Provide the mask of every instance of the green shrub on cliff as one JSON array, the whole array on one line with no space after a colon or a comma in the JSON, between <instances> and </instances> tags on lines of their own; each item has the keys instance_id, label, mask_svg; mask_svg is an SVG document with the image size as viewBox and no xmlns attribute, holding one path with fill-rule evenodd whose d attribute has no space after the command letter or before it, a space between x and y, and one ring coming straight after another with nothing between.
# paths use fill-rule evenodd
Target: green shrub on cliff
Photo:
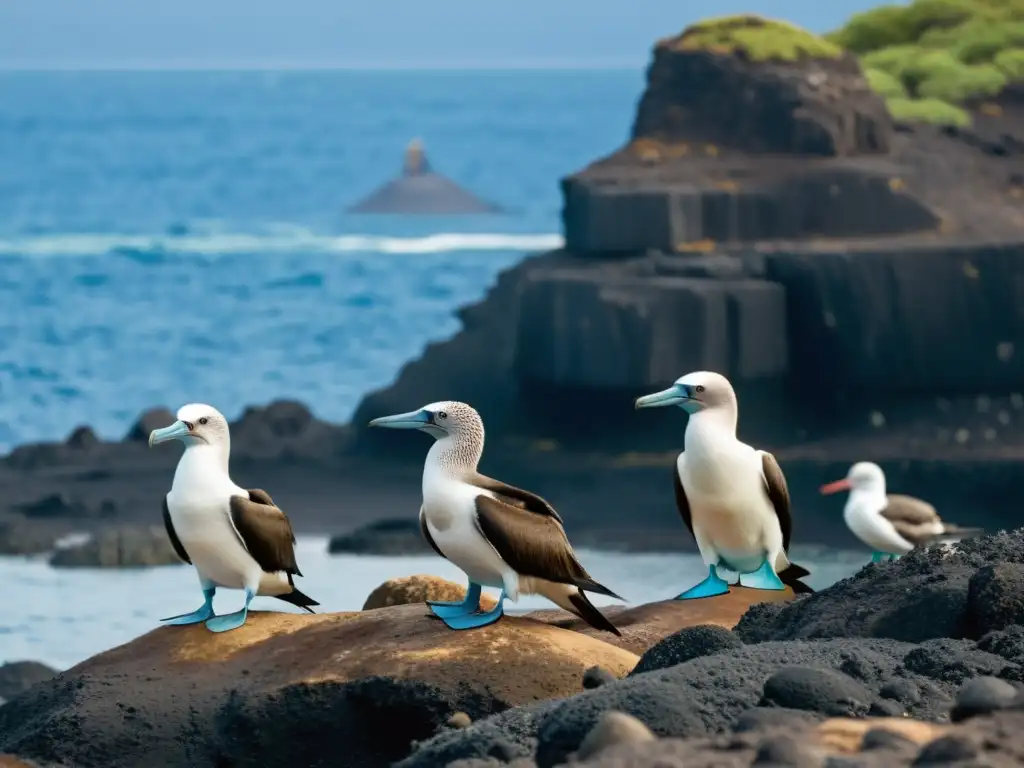
<instances>
[{"instance_id":1,"label":"green shrub on cliff","mask_svg":"<svg viewBox=\"0 0 1024 768\"><path fill-rule=\"evenodd\" d=\"M741 53L751 61L792 61L815 58L838 58L843 52L841 47L803 29L785 22L748 15L740 15L708 19L697 23L685 30L681 36L672 42L673 47L683 50L704 50L719 53Z\"/></svg>"},{"instance_id":2,"label":"green shrub on cliff","mask_svg":"<svg viewBox=\"0 0 1024 768\"><path fill-rule=\"evenodd\" d=\"M865 76L870 87L877 93L887 100L895 98L907 100L907 93L900 80L896 77L888 72L878 69L866 69Z\"/></svg>"},{"instance_id":3,"label":"green shrub on cliff","mask_svg":"<svg viewBox=\"0 0 1024 768\"><path fill-rule=\"evenodd\" d=\"M1001 52L994 58L994 63L997 68L1006 75L1010 81L1024 81L1024 48L1013 48Z\"/></svg>"},{"instance_id":4,"label":"green shrub on cliff","mask_svg":"<svg viewBox=\"0 0 1024 768\"><path fill-rule=\"evenodd\" d=\"M969 125L971 121L970 116L966 111L947 102L936 99L927 98L923 99L897 98L887 99L887 106L894 119L906 122L925 122L940 125L963 127Z\"/></svg>"},{"instance_id":5,"label":"green shrub on cliff","mask_svg":"<svg viewBox=\"0 0 1024 768\"><path fill-rule=\"evenodd\" d=\"M995 96L1011 81L1024 79L1024 61L1015 51L1024 50L1024 0L914 0L906 5L885 5L855 15L840 29L826 36L831 41L859 55L870 86L886 99L891 113L899 119L921 119L944 124L961 124L966 113L960 106ZM883 72L898 80L903 93L895 89L891 81L867 72Z\"/></svg>"}]
</instances>

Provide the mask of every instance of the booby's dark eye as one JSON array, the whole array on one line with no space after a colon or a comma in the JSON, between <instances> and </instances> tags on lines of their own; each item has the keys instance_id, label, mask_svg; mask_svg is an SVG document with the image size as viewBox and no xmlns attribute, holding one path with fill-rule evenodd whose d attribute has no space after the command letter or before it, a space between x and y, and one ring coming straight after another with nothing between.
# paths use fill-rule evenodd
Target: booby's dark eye
<instances>
[{"instance_id":1,"label":"booby's dark eye","mask_svg":"<svg viewBox=\"0 0 1024 768\"><path fill-rule=\"evenodd\" d=\"M199 422L202 426L208 423L208 419L207 417L204 417L200 418Z\"/></svg>"},{"instance_id":2,"label":"booby's dark eye","mask_svg":"<svg viewBox=\"0 0 1024 768\"><path fill-rule=\"evenodd\" d=\"M702 385L696 385L695 390L698 393L704 392L706 388Z\"/></svg>"},{"instance_id":3,"label":"booby's dark eye","mask_svg":"<svg viewBox=\"0 0 1024 768\"><path fill-rule=\"evenodd\" d=\"M440 411L437 416L441 419L446 419L448 414L444 411Z\"/></svg>"}]
</instances>

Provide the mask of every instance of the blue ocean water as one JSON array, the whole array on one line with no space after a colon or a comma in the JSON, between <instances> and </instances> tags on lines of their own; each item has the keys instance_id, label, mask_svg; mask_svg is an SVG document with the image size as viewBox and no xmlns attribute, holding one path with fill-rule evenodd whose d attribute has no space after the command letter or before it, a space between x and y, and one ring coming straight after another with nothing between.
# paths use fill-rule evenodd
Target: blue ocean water
<instances>
[{"instance_id":1,"label":"blue ocean water","mask_svg":"<svg viewBox=\"0 0 1024 768\"><path fill-rule=\"evenodd\" d=\"M160 72L0 73L0 307L0 450L30 440L63 438L76 424L91 423L104 437L119 437L145 407L205 400L233 417L246 405L284 397L302 399L321 417L344 422L364 392L383 385L428 342L456 332L455 307L481 296L499 272L529 253L560 244L559 178L620 145L627 136L643 72L338 72ZM422 139L434 168L512 211L509 216L407 218L346 215L344 208L399 172L404 147L414 136Z\"/></svg>"}]
</instances>

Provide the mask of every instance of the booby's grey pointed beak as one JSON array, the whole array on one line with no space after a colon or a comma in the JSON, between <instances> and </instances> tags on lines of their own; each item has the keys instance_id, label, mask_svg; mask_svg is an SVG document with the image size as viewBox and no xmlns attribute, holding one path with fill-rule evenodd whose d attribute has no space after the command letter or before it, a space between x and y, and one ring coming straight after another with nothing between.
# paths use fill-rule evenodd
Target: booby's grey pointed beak
<instances>
[{"instance_id":1,"label":"booby's grey pointed beak","mask_svg":"<svg viewBox=\"0 0 1024 768\"><path fill-rule=\"evenodd\" d=\"M191 426L185 422L179 420L170 426L152 431L149 437L149 447L176 439L181 439L188 436L191 432Z\"/></svg>"},{"instance_id":2,"label":"booby's grey pointed beak","mask_svg":"<svg viewBox=\"0 0 1024 768\"><path fill-rule=\"evenodd\" d=\"M420 429L432 423L432 414L426 410L420 409L420 410L388 416L376 418L369 422L369 427L380 427L400 429Z\"/></svg>"},{"instance_id":3,"label":"booby's grey pointed beak","mask_svg":"<svg viewBox=\"0 0 1024 768\"><path fill-rule=\"evenodd\" d=\"M665 390L637 398L635 402L635 409L658 407L663 407L673 405L678 405L691 399L685 389L680 385L675 385Z\"/></svg>"}]
</instances>

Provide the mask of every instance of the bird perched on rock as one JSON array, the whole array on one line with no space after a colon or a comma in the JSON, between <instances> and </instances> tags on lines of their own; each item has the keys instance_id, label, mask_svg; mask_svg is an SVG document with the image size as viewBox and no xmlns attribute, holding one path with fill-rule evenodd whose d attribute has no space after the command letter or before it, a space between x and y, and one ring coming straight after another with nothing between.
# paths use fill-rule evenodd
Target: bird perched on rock
<instances>
[{"instance_id":1,"label":"bird perched on rock","mask_svg":"<svg viewBox=\"0 0 1024 768\"><path fill-rule=\"evenodd\" d=\"M938 542L950 542L984 534L983 529L962 527L942 521L934 507L927 502L910 496L886 494L886 477L881 467L871 462L858 462L850 468L845 478L820 487L820 493L827 495L846 490L851 491L844 507L844 520L851 531L863 542L873 549L872 562L897 559L915 548Z\"/></svg>"},{"instance_id":2,"label":"bird perched on rock","mask_svg":"<svg viewBox=\"0 0 1024 768\"><path fill-rule=\"evenodd\" d=\"M502 616L505 597L517 602L520 594L540 594L598 629L620 634L613 624L589 601L585 591L621 598L594 580L577 559L566 536L560 516L548 502L534 494L478 473L477 468L484 448L484 426L477 411L465 403L450 401L432 403L416 411L378 418L368 423L372 427L422 430L436 439L425 459L422 481L423 500L419 516L423 537L437 553L462 569L469 578L468 594L463 602L427 602L433 612L454 630L490 625ZM503 589L494 610L480 611L481 588L485 586Z\"/></svg>"},{"instance_id":3,"label":"bird perched on rock","mask_svg":"<svg viewBox=\"0 0 1024 768\"><path fill-rule=\"evenodd\" d=\"M196 568L204 598L204 604L194 612L162 620L168 624L181 625L205 622L208 629L218 633L244 625L251 600L257 595L272 596L313 613L311 606L320 605L294 587L293 577L301 574L296 562L294 550L295 538L290 522L265 491L257 489L247 490L234 484L229 475L230 436L228 423L221 413L209 405L191 404L180 408L174 424L150 433L149 446L177 439L185 443L185 450L177 466L171 489L164 499L163 516L170 540L179 557ZM245 590L245 605L235 613L216 616L213 609L213 598L217 587Z\"/></svg>"},{"instance_id":4,"label":"bird perched on rock","mask_svg":"<svg viewBox=\"0 0 1024 768\"><path fill-rule=\"evenodd\" d=\"M787 555L792 531L789 494L784 476L773 455L756 449L736 439L738 404L732 385L722 374L700 370L679 378L669 389L636 399L635 408L678 406L690 414L685 433L685 450L678 456L673 474L678 511L694 537L709 573L704 581L680 594L677 599L692 599L728 593L730 584L718 573L719 568L737 573L740 585L762 590L783 590L787 584L798 594L814 591L798 579L810 572L790 562Z\"/></svg>"}]
</instances>

